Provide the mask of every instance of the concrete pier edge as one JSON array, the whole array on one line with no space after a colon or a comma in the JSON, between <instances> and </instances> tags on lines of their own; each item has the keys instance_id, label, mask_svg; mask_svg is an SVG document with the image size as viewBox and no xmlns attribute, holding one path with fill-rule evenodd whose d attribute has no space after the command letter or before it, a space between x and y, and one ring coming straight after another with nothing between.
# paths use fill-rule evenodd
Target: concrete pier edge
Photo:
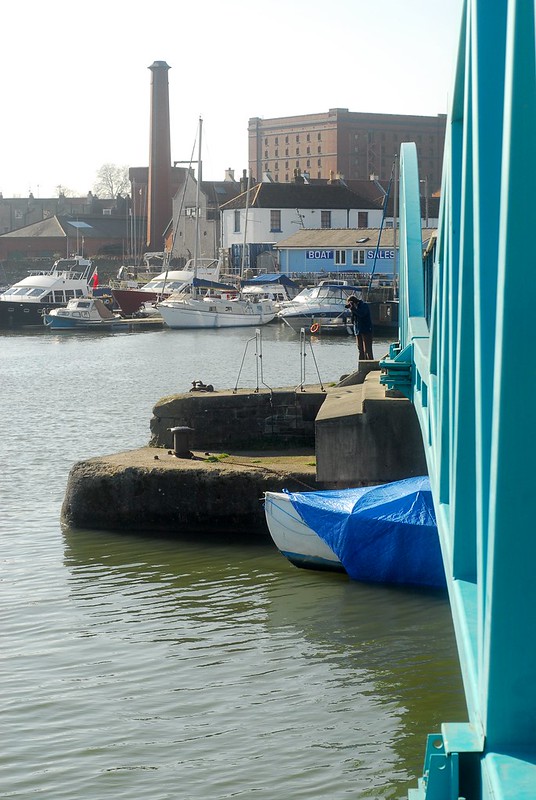
<instances>
[{"instance_id":1,"label":"concrete pier edge","mask_svg":"<svg viewBox=\"0 0 536 800\"><path fill-rule=\"evenodd\" d=\"M151 423L152 446L80 461L70 471L61 513L63 527L174 535L212 533L222 536L269 536L264 516L263 499L265 491L311 491L381 483L426 473L422 442L411 404L403 398L387 398L380 384L377 362L367 362L362 369L325 391L316 386L291 389L234 392L188 393L162 399L155 406ZM191 458L178 458L172 449L171 427L184 426L192 430Z\"/></svg>"}]
</instances>

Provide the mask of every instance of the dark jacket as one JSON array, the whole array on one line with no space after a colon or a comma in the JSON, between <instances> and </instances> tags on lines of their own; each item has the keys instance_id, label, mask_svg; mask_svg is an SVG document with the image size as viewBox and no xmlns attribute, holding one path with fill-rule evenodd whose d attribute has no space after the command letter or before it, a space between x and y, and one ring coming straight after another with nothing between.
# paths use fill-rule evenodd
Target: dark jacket
<instances>
[{"instance_id":1,"label":"dark jacket","mask_svg":"<svg viewBox=\"0 0 536 800\"><path fill-rule=\"evenodd\" d=\"M372 333L372 325L369 305L359 298L356 302L350 302L348 305L351 315L351 320L354 327L355 334Z\"/></svg>"}]
</instances>

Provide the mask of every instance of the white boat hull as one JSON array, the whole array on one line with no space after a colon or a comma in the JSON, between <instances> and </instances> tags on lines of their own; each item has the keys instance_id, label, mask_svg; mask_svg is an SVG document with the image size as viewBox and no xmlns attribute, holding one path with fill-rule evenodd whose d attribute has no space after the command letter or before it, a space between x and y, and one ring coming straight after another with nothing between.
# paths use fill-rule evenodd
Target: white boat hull
<instances>
[{"instance_id":1,"label":"white boat hull","mask_svg":"<svg viewBox=\"0 0 536 800\"><path fill-rule=\"evenodd\" d=\"M201 299L189 298L175 301L171 299L158 305L157 308L167 326L174 329L200 329L255 326L266 324L274 319L276 311L272 303L252 303L245 301L236 301L215 299L210 301Z\"/></svg>"},{"instance_id":2,"label":"white boat hull","mask_svg":"<svg viewBox=\"0 0 536 800\"><path fill-rule=\"evenodd\" d=\"M303 521L293 506L288 495L284 493L274 492L265 492L265 514L268 527L272 538L279 551L295 566L312 569L323 569L344 572L344 568L339 559L327 544L310 528Z\"/></svg>"}]
</instances>

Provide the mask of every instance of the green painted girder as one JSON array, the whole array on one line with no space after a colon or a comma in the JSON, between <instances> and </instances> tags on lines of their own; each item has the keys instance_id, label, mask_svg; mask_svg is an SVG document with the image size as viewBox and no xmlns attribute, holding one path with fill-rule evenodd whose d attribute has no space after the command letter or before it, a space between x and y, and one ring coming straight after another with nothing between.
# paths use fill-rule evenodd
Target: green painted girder
<instances>
[{"instance_id":1,"label":"green painted girder","mask_svg":"<svg viewBox=\"0 0 536 800\"><path fill-rule=\"evenodd\" d=\"M460 797L504 800L536 798L536 638L533 632L536 603L536 543L534 457L536 450L536 369L532 342L536 307L536 274L532 244L536 221L530 194L536 183L536 45L534 0L467 0L464 7L457 64L447 128L439 227L434 259L431 310L427 306L421 242L417 153L413 143L403 144L400 161L400 339L381 364L385 386L402 391L414 404L422 432L431 481L468 710L468 722L445 727L428 742L422 779L409 796L415 800L455 800Z\"/></svg>"}]
</instances>

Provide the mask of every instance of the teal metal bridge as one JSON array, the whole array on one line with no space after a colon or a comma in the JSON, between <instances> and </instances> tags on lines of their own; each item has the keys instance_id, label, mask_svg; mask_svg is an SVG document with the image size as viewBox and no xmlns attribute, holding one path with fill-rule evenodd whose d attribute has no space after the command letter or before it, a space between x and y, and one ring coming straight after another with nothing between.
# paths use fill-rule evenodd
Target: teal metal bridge
<instances>
[{"instance_id":1,"label":"teal metal bridge","mask_svg":"<svg viewBox=\"0 0 536 800\"><path fill-rule=\"evenodd\" d=\"M492 800L525 800L536 797L536 553L536 483L534 479L536 451L536 369L533 338L536 303L536 268L530 252L536 223L532 193L536 184L536 77L534 0L466 0L447 130L439 228L436 245L422 257L418 164L414 144L403 144L400 159L400 339L382 363L384 385L402 391L415 405L423 437L433 493L470 722L443 724L440 732L428 736L422 777L409 794L410 800Z\"/></svg>"}]
</instances>

